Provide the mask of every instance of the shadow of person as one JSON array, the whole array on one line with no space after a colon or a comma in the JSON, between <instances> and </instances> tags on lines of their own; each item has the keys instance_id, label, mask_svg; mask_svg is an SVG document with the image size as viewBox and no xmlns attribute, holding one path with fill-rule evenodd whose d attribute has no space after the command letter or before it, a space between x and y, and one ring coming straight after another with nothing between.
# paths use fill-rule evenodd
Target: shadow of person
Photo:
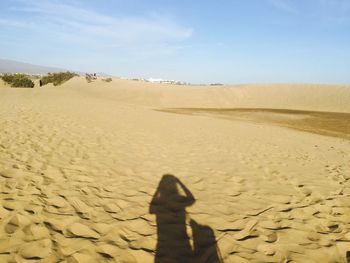
<instances>
[{"instance_id":1,"label":"shadow of person","mask_svg":"<svg viewBox=\"0 0 350 263\"><path fill-rule=\"evenodd\" d=\"M195 200L192 194L182 182L174 176L166 173L162 178L150 204L150 213L156 215L157 231L158 236L155 259L155 263L185 263L192 262L193 256L193 252L190 244L190 240L186 231L186 207L192 205L195 201ZM182 191L184 195L180 195Z\"/></svg>"},{"instance_id":2,"label":"shadow of person","mask_svg":"<svg viewBox=\"0 0 350 263\"><path fill-rule=\"evenodd\" d=\"M221 262L217 249L215 237L213 230L208 226L201 225L192 219L190 223L193 235L193 250L186 229L186 207L190 206L195 203L195 198L185 185L179 179L172 175L166 173L162 178L150 204L150 213L156 215L157 231L158 238L156 248L155 263L217 263Z\"/></svg>"}]
</instances>

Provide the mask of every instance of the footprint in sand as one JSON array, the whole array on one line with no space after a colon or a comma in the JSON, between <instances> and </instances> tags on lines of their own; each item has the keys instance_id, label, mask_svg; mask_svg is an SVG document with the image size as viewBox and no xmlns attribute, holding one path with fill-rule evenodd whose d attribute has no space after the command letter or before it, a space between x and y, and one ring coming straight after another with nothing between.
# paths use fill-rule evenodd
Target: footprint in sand
<instances>
[{"instance_id":1,"label":"footprint in sand","mask_svg":"<svg viewBox=\"0 0 350 263\"><path fill-rule=\"evenodd\" d=\"M23 244L20 248L18 253L24 258L27 259L31 259L35 258L40 259L48 257L52 252L52 241L49 239L44 239L42 240L34 241Z\"/></svg>"},{"instance_id":2,"label":"footprint in sand","mask_svg":"<svg viewBox=\"0 0 350 263\"><path fill-rule=\"evenodd\" d=\"M96 239L100 238L100 235L89 227L83 224L79 223L73 223L72 225L68 226L68 228L67 229L69 234L75 237L79 237Z\"/></svg>"},{"instance_id":3,"label":"footprint in sand","mask_svg":"<svg viewBox=\"0 0 350 263\"><path fill-rule=\"evenodd\" d=\"M84 219L91 219L91 208L84 202L79 199L80 198L69 198L68 201L76 211L78 215Z\"/></svg>"}]
</instances>

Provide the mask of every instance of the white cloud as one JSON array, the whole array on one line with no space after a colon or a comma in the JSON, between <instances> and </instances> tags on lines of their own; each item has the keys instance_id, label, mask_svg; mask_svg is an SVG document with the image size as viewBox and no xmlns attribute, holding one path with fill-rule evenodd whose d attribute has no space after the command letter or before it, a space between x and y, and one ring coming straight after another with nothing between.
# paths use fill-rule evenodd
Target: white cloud
<instances>
[{"instance_id":1,"label":"white cloud","mask_svg":"<svg viewBox=\"0 0 350 263\"><path fill-rule=\"evenodd\" d=\"M290 13L294 13L294 14L298 13L298 11L295 5L289 0L268 0L270 4L276 8Z\"/></svg>"},{"instance_id":2,"label":"white cloud","mask_svg":"<svg viewBox=\"0 0 350 263\"><path fill-rule=\"evenodd\" d=\"M327 24L346 25L347 27L350 23L350 0L310 0L306 1L288 0L266 0L271 6L280 10L284 12L310 19L316 19Z\"/></svg>"},{"instance_id":3,"label":"white cloud","mask_svg":"<svg viewBox=\"0 0 350 263\"><path fill-rule=\"evenodd\" d=\"M318 0L321 4L327 7L331 7L339 9L343 11L350 11L350 1L348 0Z\"/></svg>"},{"instance_id":4,"label":"white cloud","mask_svg":"<svg viewBox=\"0 0 350 263\"><path fill-rule=\"evenodd\" d=\"M24 14L20 20L0 20L0 24L6 23L9 26L20 27L29 23L35 26L37 31L47 34L47 37L61 37L61 40L80 42L87 44L92 43L99 43L108 46L119 45L123 46L134 45L164 43L171 41L182 41L192 36L193 29L179 25L173 20L167 17L161 15L157 15L142 17L114 17L102 14L82 6L82 3L76 2L75 5L52 1L42 0L25 0L27 1L19 0L21 3L21 7L12 8L12 11L20 12Z\"/></svg>"},{"instance_id":5,"label":"white cloud","mask_svg":"<svg viewBox=\"0 0 350 263\"><path fill-rule=\"evenodd\" d=\"M0 26L11 27L26 28L30 28L30 24L23 22L18 21L11 19L4 19L0 18Z\"/></svg>"}]
</instances>

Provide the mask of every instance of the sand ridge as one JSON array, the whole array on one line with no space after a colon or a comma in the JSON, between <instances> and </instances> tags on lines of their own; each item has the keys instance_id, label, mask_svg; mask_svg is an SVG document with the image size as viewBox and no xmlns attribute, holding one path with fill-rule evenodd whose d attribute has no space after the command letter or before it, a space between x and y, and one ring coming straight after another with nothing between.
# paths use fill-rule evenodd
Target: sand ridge
<instances>
[{"instance_id":1,"label":"sand ridge","mask_svg":"<svg viewBox=\"0 0 350 263\"><path fill-rule=\"evenodd\" d=\"M196 97L197 87L178 87L169 91L167 86L152 86L127 81L127 86L119 87L122 82L87 84L76 78L63 86L29 90L19 89L2 89L0 97L0 262L151 262L192 262L346 262L346 255L350 249L349 223L350 144L348 140L298 131L268 124L199 116L174 114L152 110L175 105L190 104L191 99ZM199 99L193 99L195 105L206 104L218 105L222 100L214 97L211 102L201 101L204 95L199 95ZM325 94L325 104L319 103L318 108L328 108L328 98ZM332 111L346 108L345 104L335 104ZM174 230L182 231L183 236L179 237ZM182 94L170 101L174 93Z\"/></svg>"}]
</instances>

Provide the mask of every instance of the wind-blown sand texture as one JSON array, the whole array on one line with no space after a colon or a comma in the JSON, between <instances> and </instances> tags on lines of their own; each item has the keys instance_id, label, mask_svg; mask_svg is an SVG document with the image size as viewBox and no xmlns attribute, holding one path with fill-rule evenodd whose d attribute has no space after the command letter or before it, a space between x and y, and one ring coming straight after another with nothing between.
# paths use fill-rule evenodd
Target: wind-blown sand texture
<instances>
[{"instance_id":1,"label":"wind-blown sand texture","mask_svg":"<svg viewBox=\"0 0 350 263\"><path fill-rule=\"evenodd\" d=\"M0 262L138 262L142 263L205 262L347 262L350 252L350 90L350 86L302 85L255 85L223 87L170 86L115 79L110 84L99 80L89 84L82 78L75 78L61 86L27 89L6 88L0 83Z\"/></svg>"}]
</instances>

